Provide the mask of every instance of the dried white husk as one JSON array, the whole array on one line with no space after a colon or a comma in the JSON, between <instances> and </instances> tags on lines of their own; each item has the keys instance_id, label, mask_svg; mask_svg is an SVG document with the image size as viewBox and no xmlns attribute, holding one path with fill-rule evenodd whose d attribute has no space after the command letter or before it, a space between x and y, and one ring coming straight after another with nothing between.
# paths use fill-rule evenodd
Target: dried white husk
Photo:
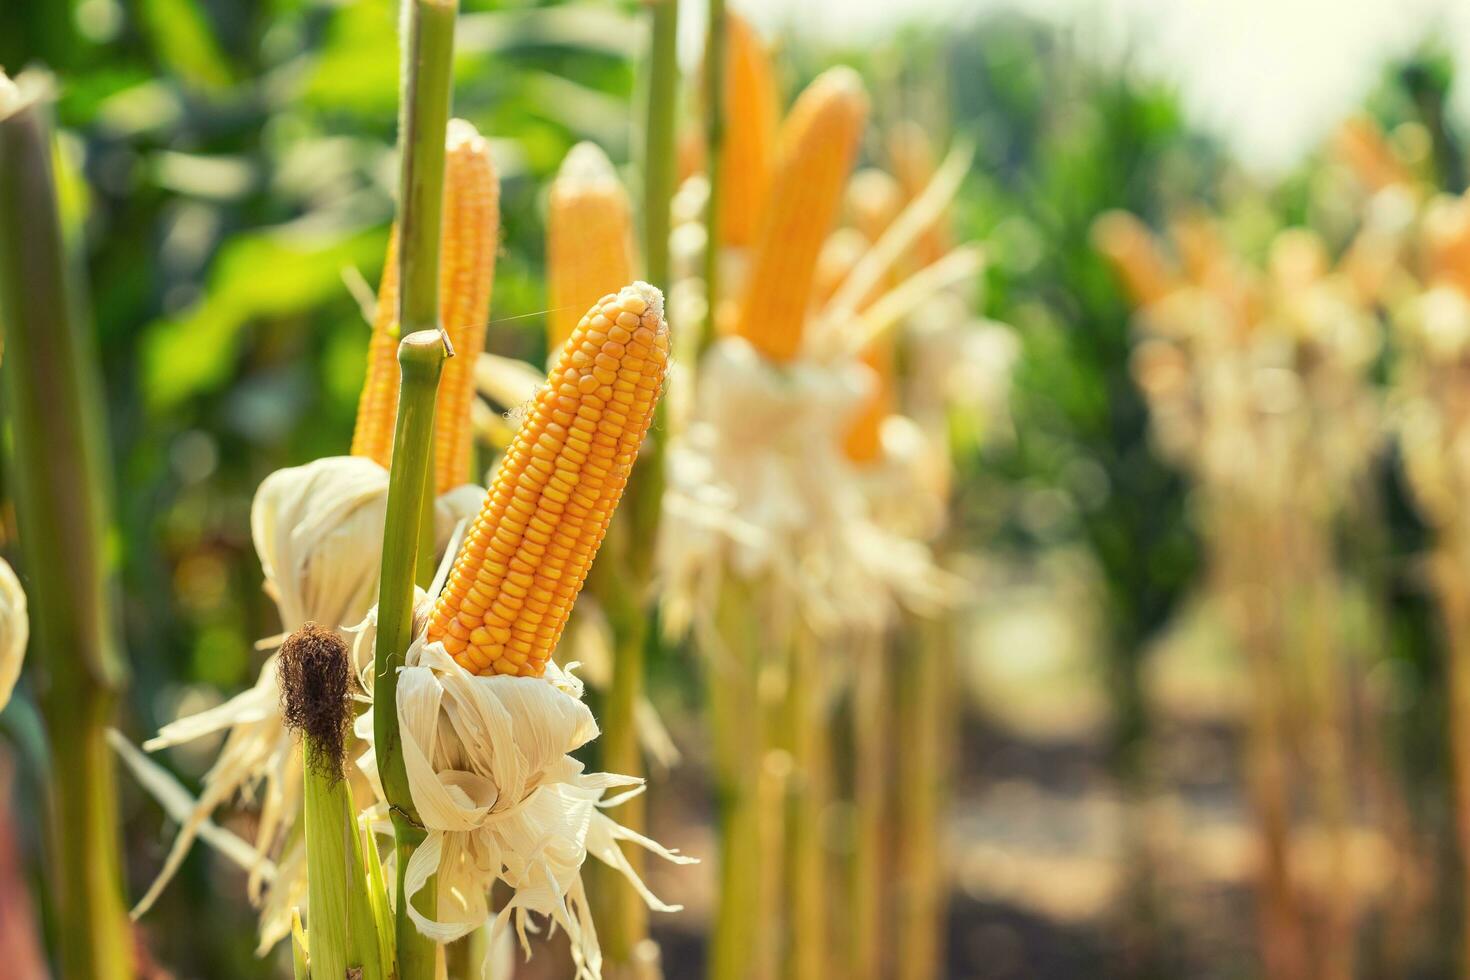
<instances>
[{"instance_id":1,"label":"dried white husk","mask_svg":"<svg viewBox=\"0 0 1470 980\"><path fill-rule=\"evenodd\" d=\"M874 380L869 369L855 361L823 364L804 360L780 367L767 363L741 338L727 338L712 346L701 366L696 410L687 428L670 443L668 480L660 529L659 564L665 626L678 635L692 626L712 631L713 623L698 621L718 606L718 595L727 574L758 583L767 619L776 635L799 623L821 636L842 628L879 624L893 612L895 597L886 571L905 546L873 521L861 477L841 453L842 434Z\"/></svg>"},{"instance_id":2,"label":"dried white husk","mask_svg":"<svg viewBox=\"0 0 1470 980\"><path fill-rule=\"evenodd\" d=\"M406 893L412 898L437 874L438 910L431 918L410 906L410 914L421 933L444 944L490 923L492 942L512 922L528 956L528 914L544 915L567 932L578 979L601 977L601 955L580 872L588 854L619 870L653 910L678 911L649 892L620 849L625 840L680 865L694 861L620 825L602 812L643 790L641 778L588 772L569 754L594 739L600 731L582 698L583 685L570 671L550 662L543 678L471 675L451 658L441 643L426 642L425 629L431 602L420 592L413 640L399 677L396 706L413 803L427 835L405 868ZM358 658L369 659L376 639L376 613L373 609L357 635ZM375 753L371 748L357 762L381 798ZM497 881L509 886L512 895L496 913L490 908L491 891ZM355 722L358 737L371 744L374 720L371 709Z\"/></svg>"},{"instance_id":3,"label":"dried white husk","mask_svg":"<svg viewBox=\"0 0 1470 980\"><path fill-rule=\"evenodd\" d=\"M21 672L29 637L29 623L26 595L15 573L9 564L0 558L0 710L9 702Z\"/></svg>"}]
</instances>

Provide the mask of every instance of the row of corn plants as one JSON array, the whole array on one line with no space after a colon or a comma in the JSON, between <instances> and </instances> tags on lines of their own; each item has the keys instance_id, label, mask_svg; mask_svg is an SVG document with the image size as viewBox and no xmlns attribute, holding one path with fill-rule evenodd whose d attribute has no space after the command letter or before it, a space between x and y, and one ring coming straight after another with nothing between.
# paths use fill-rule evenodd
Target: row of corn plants
<instances>
[{"instance_id":1,"label":"row of corn plants","mask_svg":"<svg viewBox=\"0 0 1470 980\"><path fill-rule=\"evenodd\" d=\"M1470 328L1464 289L1470 214L1461 196L1437 190L1426 131L1410 123L1389 137L1366 115L1344 122L1324 151L1326 214L1348 216L1327 230L1289 226L1273 232L1254 260L1231 241L1230 219L1197 211L1172 215L1162 236L1125 212L1105 215L1094 226L1094 239L1138 308L1132 371L1149 404L1155 446L1194 480L1196 516L1210 565L1204 590L1230 634L1250 682L1243 762L1254 826L1259 953L1264 976L1361 976L1367 951L1361 932L1373 895L1398 942L1421 926L1429 889L1423 840L1412 835L1403 788L1384 769L1385 708L1365 678L1376 662L1362 655L1363 587L1345 567L1343 529L1362 529L1372 522L1374 469L1393 447L1431 539L1420 573L1439 607L1446 652L1447 754L1451 761L1454 846L1462 858L1467 851L1464 635L1465 589L1459 513L1464 351ZM1388 896L1368 881L1374 840L1388 842ZM1386 955L1413 956L1405 947Z\"/></svg>"}]
</instances>

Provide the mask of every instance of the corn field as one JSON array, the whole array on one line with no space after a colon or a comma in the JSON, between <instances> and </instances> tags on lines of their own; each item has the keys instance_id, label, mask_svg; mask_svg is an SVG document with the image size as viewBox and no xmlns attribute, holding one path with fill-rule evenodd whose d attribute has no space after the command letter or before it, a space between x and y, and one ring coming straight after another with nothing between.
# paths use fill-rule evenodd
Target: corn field
<instances>
[{"instance_id":1,"label":"corn field","mask_svg":"<svg viewBox=\"0 0 1470 980\"><path fill-rule=\"evenodd\" d=\"M992 4L952 17L921 1L863 40L801 5L764 0L137 0L6 0L0 16L0 973L15 980L693 980L1443 980L1470 977L1470 171L1452 32L1386 54L1288 166L1262 167L1153 56L1167 30L1117 43L1105 8L1069 19ZM1252 38L1289 27L1284 15L1242 14Z\"/></svg>"}]
</instances>

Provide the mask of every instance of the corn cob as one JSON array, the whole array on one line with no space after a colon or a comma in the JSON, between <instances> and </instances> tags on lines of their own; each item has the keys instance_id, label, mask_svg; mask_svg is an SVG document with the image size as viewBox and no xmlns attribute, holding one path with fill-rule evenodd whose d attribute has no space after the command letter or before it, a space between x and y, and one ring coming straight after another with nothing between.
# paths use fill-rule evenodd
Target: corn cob
<instances>
[{"instance_id":1,"label":"corn cob","mask_svg":"<svg viewBox=\"0 0 1470 980\"><path fill-rule=\"evenodd\" d=\"M884 337L870 346L862 353L861 360L873 370L877 377L877 386L862 404L845 437L844 452L849 460L860 465L875 463L881 455L881 429L884 419L894 411L895 401L893 352L891 343Z\"/></svg>"},{"instance_id":2,"label":"corn cob","mask_svg":"<svg viewBox=\"0 0 1470 980\"><path fill-rule=\"evenodd\" d=\"M1161 252L1151 232L1134 215L1114 210L1099 217L1092 228L1094 246L1113 264L1129 296L1136 305L1145 306L1161 299L1178 287L1177 277Z\"/></svg>"},{"instance_id":3,"label":"corn cob","mask_svg":"<svg viewBox=\"0 0 1470 980\"><path fill-rule=\"evenodd\" d=\"M540 676L558 641L629 476L663 382L670 350L661 292L641 281L600 299L573 332L506 455L433 610L428 630L465 669L478 673Z\"/></svg>"},{"instance_id":4,"label":"corn cob","mask_svg":"<svg viewBox=\"0 0 1470 980\"><path fill-rule=\"evenodd\" d=\"M778 156L765 216L735 330L771 361L785 362L795 358L801 347L803 326L812 298L814 277L820 250L837 217L844 186L860 141L868 110L868 100L858 74L848 67L834 67L821 75L801 94L781 130Z\"/></svg>"},{"instance_id":5,"label":"corn cob","mask_svg":"<svg viewBox=\"0 0 1470 980\"><path fill-rule=\"evenodd\" d=\"M726 132L721 147L719 238L723 247L745 248L755 244L770 187L772 165L780 119L777 90L770 55L755 29L737 14L726 13L726 60L724 86Z\"/></svg>"},{"instance_id":6,"label":"corn cob","mask_svg":"<svg viewBox=\"0 0 1470 980\"><path fill-rule=\"evenodd\" d=\"M551 188L548 227L548 280L551 310L548 318L549 340L553 350L571 335L583 313L600 298L632 280L634 269L632 214L628 196L605 153L593 143L579 143L567 155Z\"/></svg>"},{"instance_id":7,"label":"corn cob","mask_svg":"<svg viewBox=\"0 0 1470 980\"><path fill-rule=\"evenodd\" d=\"M876 168L864 168L853 175L847 191L848 210L854 227L870 242L876 242L896 217L905 203L902 189L897 180L887 173Z\"/></svg>"},{"instance_id":8,"label":"corn cob","mask_svg":"<svg viewBox=\"0 0 1470 980\"><path fill-rule=\"evenodd\" d=\"M468 122L451 119L447 130L444 222L441 247L440 292L441 321L458 356L444 364L436 410L435 451L435 486L439 493L462 484L470 478L472 431L470 420L475 360L484 345L499 230L499 188L487 142ZM390 240L369 349L367 376L359 404L351 453L374 459L384 466L389 466L398 395L398 285L396 228Z\"/></svg>"}]
</instances>

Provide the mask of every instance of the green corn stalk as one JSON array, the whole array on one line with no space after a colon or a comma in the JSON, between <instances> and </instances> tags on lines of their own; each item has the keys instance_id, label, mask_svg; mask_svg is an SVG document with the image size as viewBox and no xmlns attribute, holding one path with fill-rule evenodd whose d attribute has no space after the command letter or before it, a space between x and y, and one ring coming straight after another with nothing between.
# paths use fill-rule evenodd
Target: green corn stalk
<instances>
[{"instance_id":1,"label":"green corn stalk","mask_svg":"<svg viewBox=\"0 0 1470 980\"><path fill-rule=\"evenodd\" d=\"M44 76L29 72L14 88L0 73L0 325L4 332L4 402L14 437L9 466L32 623L31 652L52 753L49 832L50 875L61 934L81 938L60 944L60 975L68 980L126 980L133 976L133 947L123 907L113 757L104 737L126 679L112 603L115 558L109 548L110 500L107 434L83 283L65 244L52 165L52 139Z\"/></svg>"}]
</instances>

